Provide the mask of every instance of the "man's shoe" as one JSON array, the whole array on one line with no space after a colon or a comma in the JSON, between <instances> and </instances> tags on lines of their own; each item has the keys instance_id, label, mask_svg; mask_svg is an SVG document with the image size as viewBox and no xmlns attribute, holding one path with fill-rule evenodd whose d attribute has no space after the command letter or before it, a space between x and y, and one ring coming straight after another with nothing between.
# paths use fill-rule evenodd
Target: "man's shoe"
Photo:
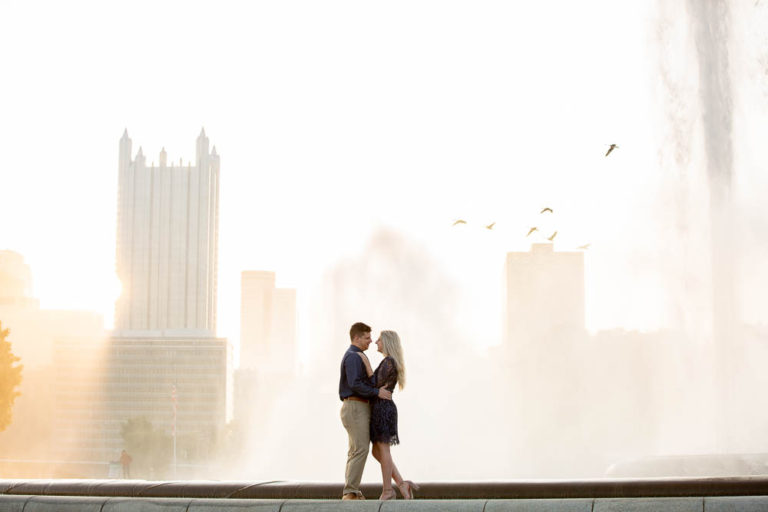
<instances>
[{"instance_id":1,"label":"man's shoe","mask_svg":"<svg viewBox=\"0 0 768 512\"><path fill-rule=\"evenodd\" d=\"M357 494L355 493L347 493L343 495L342 500L357 500L359 499Z\"/></svg>"}]
</instances>

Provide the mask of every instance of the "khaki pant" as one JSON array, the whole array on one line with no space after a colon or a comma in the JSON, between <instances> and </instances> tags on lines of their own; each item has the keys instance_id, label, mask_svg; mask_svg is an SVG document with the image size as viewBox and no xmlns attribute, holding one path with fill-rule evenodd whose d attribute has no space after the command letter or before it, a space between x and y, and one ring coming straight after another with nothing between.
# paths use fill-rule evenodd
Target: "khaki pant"
<instances>
[{"instance_id":1,"label":"khaki pant","mask_svg":"<svg viewBox=\"0 0 768 512\"><path fill-rule=\"evenodd\" d=\"M341 421L348 434L349 445L345 475L345 485L343 494L352 493L361 495L360 485L369 449L370 437L369 431L370 425L370 404L358 401L344 400L341 410Z\"/></svg>"}]
</instances>

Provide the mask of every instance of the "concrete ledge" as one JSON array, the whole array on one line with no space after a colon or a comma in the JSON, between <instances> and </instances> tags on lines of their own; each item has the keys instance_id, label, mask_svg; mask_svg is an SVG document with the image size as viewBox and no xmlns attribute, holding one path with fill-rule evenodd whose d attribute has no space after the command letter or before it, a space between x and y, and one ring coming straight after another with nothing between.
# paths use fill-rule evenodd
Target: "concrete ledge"
<instances>
[{"instance_id":1,"label":"concrete ledge","mask_svg":"<svg viewBox=\"0 0 768 512\"><path fill-rule=\"evenodd\" d=\"M768 496L768 477L713 478L612 479L583 481L547 480L498 482L484 482L420 483L421 489L415 493L416 498L452 500L554 499L561 500L607 498L751 496ZM197 498L283 500L290 499L340 499L343 488L342 484L280 481L254 482L106 480L105 480L0 480L0 495L83 496L161 498ZM369 500L380 495L382 486L374 484L364 484L361 490Z\"/></svg>"},{"instance_id":2,"label":"concrete ledge","mask_svg":"<svg viewBox=\"0 0 768 512\"><path fill-rule=\"evenodd\" d=\"M703 512L704 508L704 498L622 498L620 499L596 499L593 508L593 512L655 512L661 510L668 512Z\"/></svg>"},{"instance_id":3,"label":"concrete ledge","mask_svg":"<svg viewBox=\"0 0 768 512\"><path fill-rule=\"evenodd\" d=\"M146 498L107 498L102 507L101 512L186 512L192 500L181 498L162 498L158 499ZM82 499L80 496L72 499Z\"/></svg>"},{"instance_id":4,"label":"concrete ledge","mask_svg":"<svg viewBox=\"0 0 768 512\"><path fill-rule=\"evenodd\" d=\"M381 512L404 512L408 511L431 512L483 512L487 502L486 500L417 500L409 501L401 500L378 502L374 503L381 503Z\"/></svg>"},{"instance_id":5,"label":"concrete ledge","mask_svg":"<svg viewBox=\"0 0 768 512\"><path fill-rule=\"evenodd\" d=\"M23 512L23 508L26 503L30 498L30 496L18 496L0 495L0 512Z\"/></svg>"},{"instance_id":6,"label":"concrete ledge","mask_svg":"<svg viewBox=\"0 0 768 512\"><path fill-rule=\"evenodd\" d=\"M138 486L136 495L144 497L182 497L231 498L237 497L238 493L244 492L248 493L248 489L263 487L274 482L265 482L257 483L252 481L248 482L173 481L169 482L156 481L150 486ZM112 490L108 481L102 485L107 489ZM270 497L265 495L258 497L263 498Z\"/></svg>"},{"instance_id":7,"label":"concrete ledge","mask_svg":"<svg viewBox=\"0 0 768 512\"><path fill-rule=\"evenodd\" d=\"M649 498L553 500L549 499L537 500L526 499L516 500L443 500L385 501L371 500L346 502L338 500L255 500L221 499L87 497L77 496L26 496L0 495L0 512L68 512L72 511L99 512L231 512L476 512L573 512L709 512L768 512L768 497L670 498Z\"/></svg>"},{"instance_id":8,"label":"concrete ledge","mask_svg":"<svg viewBox=\"0 0 768 512\"><path fill-rule=\"evenodd\" d=\"M281 508L286 500L259 500L227 499L223 508L222 500L218 499L194 499L190 504L187 512L217 512L221 510L228 512L280 512Z\"/></svg>"},{"instance_id":9,"label":"concrete ledge","mask_svg":"<svg viewBox=\"0 0 768 512\"><path fill-rule=\"evenodd\" d=\"M24 506L23 511L28 512L100 512L103 505L106 499L102 497L74 497L52 496L30 496ZM0 498L0 511L3 511L4 501L5 495Z\"/></svg>"},{"instance_id":10,"label":"concrete ledge","mask_svg":"<svg viewBox=\"0 0 768 512\"><path fill-rule=\"evenodd\" d=\"M595 500L579 498L581 499L529 499L507 500L488 500L486 503L485 512L592 512L593 506Z\"/></svg>"},{"instance_id":11,"label":"concrete ledge","mask_svg":"<svg viewBox=\"0 0 768 512\"><path fill-rule=\"evenodd\" d=\"M332 500L286 500L282 505L280 512L350 512L354 511L367 512L379 512L382 502L377 500L353 501L342 501L338 499Z\"/></svg>"},{"instance_id":12,"label":"concrete ledge","mask_svg":"<svg viewBox=\"0 0 768 512\"><path fill-rule=\"evenodd\" d=\"M728 497L704 498L704 509L708 512L764 512L768 511L768 496L760 497Z\"/></svg>"}]
</instances>

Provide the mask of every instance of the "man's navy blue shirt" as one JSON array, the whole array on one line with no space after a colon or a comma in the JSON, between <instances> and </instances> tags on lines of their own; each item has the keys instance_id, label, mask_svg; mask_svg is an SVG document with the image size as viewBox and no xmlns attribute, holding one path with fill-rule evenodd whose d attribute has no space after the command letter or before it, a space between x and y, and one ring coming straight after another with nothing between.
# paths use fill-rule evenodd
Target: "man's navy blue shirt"
<instances>
[{"instance_id":1,"label":"man's navy blue shirt","mask_svg":"<svg viewBox=\"0 0 768 512\"><path fill-rule=\"evenodd\" d=\"M341 400L353 396L369 399L378 395L378 389L371 385L371 379L368 377L363 360L356 354L364 352L359 348L351 344L342 359L340 371L339 396Z\"/></svg>"}]
</instances>

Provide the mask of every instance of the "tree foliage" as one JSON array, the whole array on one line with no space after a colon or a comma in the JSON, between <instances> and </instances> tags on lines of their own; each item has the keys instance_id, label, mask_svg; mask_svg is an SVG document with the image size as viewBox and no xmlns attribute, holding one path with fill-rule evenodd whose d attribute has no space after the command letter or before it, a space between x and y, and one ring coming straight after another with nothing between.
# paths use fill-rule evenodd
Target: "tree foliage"
<instances>
[{"instance_id":1,"label":"tree foliage","mask_svg":"<svg viewBox=\"0 0 768 512\"><path fill-rule=\"evenodd\" d=\"M129 419L121 425L121 434L125 444L125 449L133 459L131 470L132 477L155 478L163 478L167 473L172 457L172 437L159 429L156 429L147 418L143 417Z\"/></svg>"},{"instance_id":2,"label":"tree foliage","mask_svg":"<svg viewBox=\"0 0 768 512\"><path fill-rule=\"evenodd\" d=\"M17 389L20 385L22 378L22 365L16 364L20 359L11 352L11 345L7 338L10 331L7 329L3 330L2 323L0 321L0 432L6 429L10 424L12 420L12 411L15 400L20 394Z\"/></svg>"}]
</instances>

